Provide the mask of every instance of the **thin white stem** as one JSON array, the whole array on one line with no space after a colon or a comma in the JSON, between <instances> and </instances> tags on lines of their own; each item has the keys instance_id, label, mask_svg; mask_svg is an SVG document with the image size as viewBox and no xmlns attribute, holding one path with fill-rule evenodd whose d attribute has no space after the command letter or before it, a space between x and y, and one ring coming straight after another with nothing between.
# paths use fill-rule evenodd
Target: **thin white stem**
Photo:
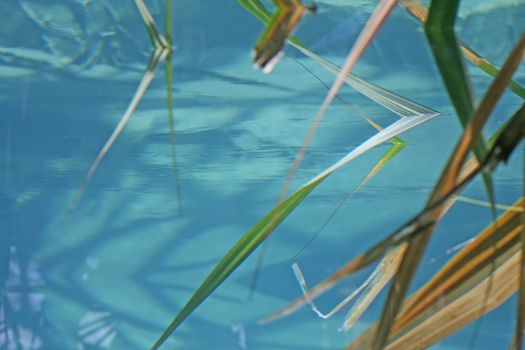
<instances>
[{"instance_id":1,"label":"thin white stem","mask_svg":"<svg viewBox=\"0 0 525 350\"><path fill-rule=\"evenodd\" d=\"M309 296L309 290L306 283L305 279L297 263L293 263L292 268L300 286L306 301L311 307L314 312L320 317L324 319L327 319L331 317L340 310L352 300L365 288L371 283L372 283L379 272L379 267L375 269L373 273L369 276L365 282L352 293L336 306L332 310L326 314L322 313Z\"/></svg>"}]
</instances>

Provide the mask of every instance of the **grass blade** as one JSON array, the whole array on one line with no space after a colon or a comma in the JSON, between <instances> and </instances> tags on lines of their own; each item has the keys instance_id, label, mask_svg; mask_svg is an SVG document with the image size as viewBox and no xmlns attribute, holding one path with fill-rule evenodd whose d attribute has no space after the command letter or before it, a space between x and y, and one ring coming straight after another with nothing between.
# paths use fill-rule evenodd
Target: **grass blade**
<instances>
[{"instance_id":1,"label":"grass blade","mask_svg":"<svg viewBox=\"0 0 525 350\"><path fill-rule=\"evenodd\" d=\"M401 327L406 324L424 309L431 303L436 303L445 293L472 276L483 268L489 269L492 262L495 258L504 255L505 251L502 247L509 242L514 242L514 247L518 241L517 229L520 225L519 218L522 213L510 210L498 218L495 225L491 224L472 241L467 245L453 258L423 287L411 297L404 307L404 311L399 318L397 327ZM523 197L514 204L518 206L523 205Z\"/></svg>"},{"instance_id":2,"label":"grass blade","mask_svg":"<svg viewBox=\"0 0 525 350\"><path fill-rule=\"evenodd\" d=\"M348 55L344 65L328 93L312 123L306 135L302 145L290 170L283 186L280 196L281 200L286 194L291 181L303 158L307 148L318 126L325 114L328 108L348 75L376 34L392 10L398 0L382 0L368 21Z\"/></svg>"},{"instance_id":3,"label":"grass blade","mask_svg":"<svg viewBox=\"0 0 525 350\"><path fill-rule=\"evenodd\" d=\"M429 14L426 22L424 26L426 35L445 85L450 98L454 106L463 127L466 126L473 112L473 101L472 92L470 88L470 82L467 76L466 71L456 36L454 32L454 26L459 4L459 0L445 0L443 1L432 1ZM486 156L486 147L481 134L475 141L474 152L480 163ZM483 177L489 200L494 205L495 201L492 180L489 174L483 174Z\"/></svg>"},{"instance_id":4,"label":"grass blade","mask_svg":"<svg viewBox=\"0 0 525 350\"><path fill-rule=\"evenodd\" d=\"M500 304L513 294L518 287L517 274L519 260L516 256L520 247L520 235L523 225L520 221L520 213L510 209L499 217L495 225L490 225L456 255L429 281L409 298L393 326L391 340L385 349L413 349L426 348L453 332L478 318L482 313L486 313ZM360 349L369 348L374 333L377 326L373 326L352 343L347 349ZM485 305L486 289L489 282L499 287L491 290ZM523 196L513 206L521 206L524 202ZM509 278L513 280L512 284L507 283ZM514 275L508 271L514 271Z\"/></svg>"},{"instance_id":5,"label":"grass blade","mask_svg":"<svg viewBox=\"0 0 525 350\"><path fill-rule=\"evenodd\" d=\"M344 79L344 82L373 101L390 110L401 117L408 117L421 114L436 113L436 112L419 104L369 82L353 74L349 73ZM337 76L341 73L341 69L334 64L303 47L293 44L291 44L305 55L318 63L331 73Z\"/></svg>"},{"instance_id":6,"label":"grass blade","mask_svg":"<svg viewBox=\"0 0 525 350\"><path fill-rule=\"evenodd\" d=\"M455 108L463 126L467 124L473 112L473 99L469 81L466 74L466 69L463 63L459 47L454 31L454 25L459 4L459 0L445 0L443 1L432 1L428 18L425 24L425 32L436 62L451 100ZM483 160L484 154L478 156L478 160Z\"/></svg>"},{"instance_id":7,"label":"grass blade","mask_svg":"<svg viewBox=\"0 0 525 350\"><path fill-rule=\"evenodd\" d=\"M127 109L111 135L102 148L94 161L90 167L84 179L68 209L68 213L73 212L78 205L92 177L96 171L99 165L118 137L130 119L149 86L154 77L155 72L160 62L166 59L172 49L168 42L160 33L157 29L153 19L143 0L135 0L137 6L145 24L152 43L155 48L151 56L145 73Z\"/></svg>"},{"instance_id":8,"label":"grass blade","mask_svg":"<svg viewBox=\"0 0 525 350\"><path fill-rule=\"evenodd\" d=\"M491 63L465 44L459 40L458 41L463 56L473 64L489 75L495 77L500 71ZM428 9L424 6L415 2L415 1L406 0L402 1L400 5L406 9L411 15L422 23L426 23L428 15ZM525 100L525 88L521 86L518 82L511 80L508 88L518 96Z\"/></svg>"},{"instance_id":9,"label":"grass blade","mask_svg":"<svg viewBox=\"0 0 525 350\"><path fill-rule=\"evenodd\" d=\"M410 117L402 118L376 134L321 173L278 204L246 233L242 237L221 260L196 291L154 345L151 349L157 349L184 320L197 307L252 253L254 249L268 237L271 233L306 197L314 188L330 175L337 170L376 146L418 125L435 117L439 113L434 113Z\"/></svg>"},{"instance_id":10,"label":"grass blade","mask_svg":"<svg viewBox=\"0 0 525 350\"><path fill-rule=\"evenodd\" d=\"M167 328L151 348L151 350L158 349L161 345L170 335L188 316L196 308L234 271L269 234L273 228L286 218L293 209L300 204L313 189L326 178L327 175L304 186L278 205L267 214L246 233L230 250L221 260L216 266Z\"/></svg>"},{"instance_id":11,"label":"grass blade","mask_svg":"<svg viewBox=\"0 0 525 350\"><path fill-rule=\"evenodd\" d=\"M432 220L426 219L428 208L424 210L377 244L342 267L338 271L321 282L309 291L307 298L312 299L327 291L342 279L377 261L390 250L414 236L421 233L422 229L432 224ZM497 162L505 160L523 136L525 117L525 108L523 107L516 113L496 131L489 141L492 146L492 151L488 154L494 159L485 161L485 165L480 165L475 158L470 159L461 169L459 176L461 183L467 183L483 169L492 169ZM260 321L262 323L267 323L290 314L305 304L305 298L301 297L279 310L273 313ZM437 203L442 207L441 212L442 216L455 201L442 199ZM513 60L519 60L519 47L523 44L518 44L515 51L511 54ZM509 78L513 69L510 64L502 74ZM489 105L496 102L488 102L492 98L484 99L483 106ZM463 186L457 186L449 192L448 197ZM493 87L486 95L490 95L497 87ZM473 132L469 126L469 133ZM501 86L502 82L496 83ZM512 65L517 64L515 61Z\"/></svg>"},{"instance_id":12,"label":"grass blade","mask_svg":"<svg viewBox=\"0 0 525 350\"><path fill-rule=\"evenodd\" d=\"M85 191L102 160L113 145L124 128L131 118L132 115L149 86L154 77L155 71L161 61L165 58L167 51L165 50L155 50L150 59L147 69L133 97L124 114L121 118L118 124L100 151L90 167L68 210L70 213L74 211L78 205Z\"/></svg>"},{"instance_id":13,"label":"grass blade","mask_svg":"<svg viewBox=\"0 0 525 350\"><path fill-rule=\"evenodd\" d=\"M344 331L348 331L356 323L372 302L388 283L392 278L399 268L400 258L405 252L407 245L402 245L386 255L380 263L378 267L382 270L376 281L366 290L362 296L351 309L346 319L342 328Z\"/></svg>"},{"instance_id":14,"label":"grass blade","mask_svg":"<svg viewBox=\"0 0 525 350\"><path fill-rule=\"evenodd\" d=\"M482 164L476 164L472 162L467 162L460 173L460 182L438 200L436 200L434 205L429 205L413 218L364 253L358 256L310 290L306 297L301 297L282 309L276 311L259 322L267 323L290 314L306 303L306 298L311 300L328 290L342 279L377 261L391 250L416 237L427 232L428 228L434 225L437 219L434 219L437 210L441 211L442 216L450 207L451 203L450 198L452 197L482 171L492 171L498 163L507 160L513 150L525 135L525 104L505 124L503 130L497 133L499 137L493 142L493 146L486 159ZM515 205L507 211L516 212Z\"/></svg>"},{"instance_id":15,"label":"grass blade","mask_svg":"<svg viewBox=\"0 0 525 350\"><path fill-rule=\"evenodd\" d=\"M272 0L277 7L277 11L268 21L265 29L255 45L254 60L255 67L263 69L264 73L270 73L282 55L281 51L285 42L293 29L295 28L302 17L309 9L302 4L300 0ZM255 9L261 3L254 5L248 5L251 10Z\"/></svg>"},{"instance_id":16,"label":"grass blade","mask_svg":"<svg viewBox=\"0 0 525 350\"><path fill-rule=\"evenodd\" d=\"M158 49L170 49L171 47L166 39L161 35L159 30L158 30L153 18L143 0L134 0L137 6L145 24L151 41L154 47ZM166 6L171 6L167 4Z\"/></svg>"},{"instance_id":17,"label":"grass blade","mask_svg":"<svg viewBox=\"0 0 525 350\"><path fill-rule=\"evenodd\" d=\"M294 273L302 291L306 301L311 307L312 310L320 317L324 319L328 319L329 318L339 311L359 294L363 290L376 280L380 272L379 268L376 269L361 286L356 289L341 302L336 306L332 310L326 314L322 313L315 304L308 296L310 293L307 286L305 279L297 263L294 263L292 266Z\"/></svg>"},{"instance_id":18,"label":"grass blade","mask_svg":"<svg viewBox=\"0 0 525 350\"><path fill-rule=\"evenodd\" d=\"M459 173L468 153L472 148L480 133L482 128L511 79L512 75L522 61L525 50L525 33L524 33L506 60L500 72L490 86L483 99L465 128L464 133L450 159L440 179L428 201L427 208L431 207L442 198L444 194L454 189ZM381 349L387 340L391 325L397 314L420 259L431 235L436 222L441 214L443 208L439 206L432 210L433 222L425 223L426 227L421 234L412 239L400 265L399 270L394 279L394 286L390 290L383 312L374 344L373 349Z\"/></svg>"}]
</instances>

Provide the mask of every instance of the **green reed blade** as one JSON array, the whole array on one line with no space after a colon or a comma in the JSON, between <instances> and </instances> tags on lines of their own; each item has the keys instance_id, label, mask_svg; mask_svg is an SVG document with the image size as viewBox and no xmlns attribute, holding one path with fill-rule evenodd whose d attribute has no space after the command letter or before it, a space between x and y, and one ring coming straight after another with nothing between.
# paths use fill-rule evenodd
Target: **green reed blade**
<instances>
[{"instance_id":1,"label":"green reed blade","mask_svg":"<svg viewBox=\"0 0 525 350\"><path fill-rule=\"evenodd\" d=\"M245 233L216 266L167 328L151 349L157 349L182 322L243 262L253 251L307 196L315 187L330 175L373 148L424 122L436 117L440 113L434 112L432 113L402 118L389 126L380 131L332 165L323 171L278 204L249 230Z\"/></svg>"},{"instance_id":2,"label":"green reed blade","mask_svg":"<svg viewBox=\"0 0 525 350\"><path fill-rule=\"evenodd\" d=\"M307 197L310 192L326 178L328 174L302 187L270 211L245 234L241 238L220 261L170 324L152 347L151 350L158 349L161 345L170 335L217 287L249 256L253 250L259 246L276 226L283 220Z\"/></svg>"},{"instance_id":3,"label":"green reed blade","mask_svg":"<svg viewBox=\"0 0 525 350\"><path fill-rule=\"evenodd\" d=\"M525 33L523 33L518 42L508 56L500 72L490 86L466 127L463 135L452 154L435 188L426 205L424 212L428 211L428 216L422 223L421 233L410 241L409 246L393 282L395 288L391 288L384 307L377 334L372 349L379 349L383 348L388 338L392 323L396 316L424 251L439 217L442 212L443 203L446 193L453 193L462 188L456 185L460 170L469 151L471 151L481 132L482 129L510 81L513 74L523 59L525 51ZM484 162L484 174L499 162L492 164L493 160L490 156L497 156L494 160L506 159L517 143L523 136L523 129L518 132L506 128L496 142L492 151ZM518 112L518 119L522 118L523 106ZM419 226L414 224L411 228Z\"/></svg>"},{"instance_id":4,"label":"green reed blade","mask_svg":"<svg viewBox=\"0 0 525 350\"><path fill-rule=\"evenodd\" d=\"M454 25L460 0L441 0L439 1L432 1L428 17L424 27L426 35L449 96L454 106L463 127L465 127L471 117L474 110L474 104L469 81L458 41L454 31ZM480 163L486 156L486 146L481 134L474 146L474 153ZM491 177L487 174L482 174L487 191L490 203L495 204L493 185Z\"/></svg>"},{"instance_id":5,"label":"green reed blade","mask_svg":"<svg viewBox=\"0 0 525 350\"><path fill-rule=\"evenodd\" d=\"M171 0L166 0L165 13L165 37L170 49L166 61L166 89L167 99L168 117L169 135L171 147L173 168L175 176L177 203L179 213L182 209L182 204L180 180L179 172L177 164L176 139L175 126L175 120L173 110L173 59L172 24L172 13Z\"/></svg>"},{"instance_id":6,"label":"green reed blade","mask_svg":"<svg viewBox=\"0 0 525 350\"><path fill-rule=\"evenodd\" d=\"M495 77L500 71L491 63L486 59L482 57L476 52L472 48L468 47L465 43L458 39L459 44L463 55L467 59L473 64L489 75ZM428 9L424 5L416 3L411 0L404 1L401 1L400 5L406 9L411 15L421 23L426 23L428 16ZM525 88L521 86L517 81L511 80L508 88L518 96L525 100Z\"/></svg>"}]
</instances>

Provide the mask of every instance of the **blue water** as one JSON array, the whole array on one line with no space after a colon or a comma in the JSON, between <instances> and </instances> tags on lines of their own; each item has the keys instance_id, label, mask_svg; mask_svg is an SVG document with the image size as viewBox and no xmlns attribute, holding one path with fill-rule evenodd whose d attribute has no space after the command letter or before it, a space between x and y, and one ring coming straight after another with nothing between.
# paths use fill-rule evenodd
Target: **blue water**
<instances>
[{"instance_id":1,"label":"blue water","mask_svg":"<svg viewBox=\"0 0 525 350\"><path fill-rule=\"evenodd\" d=\"M290 56L297 59L330 85L334 78L319 65L288 46L286 55L270 75L252 69L251 50L264 26L234 1L173 0L173 96L176 139L176 161L174 165L167 110L165 63L157 68L155 78L119 139L101 163L73 214L67 212L92 162L126 110L146 68L152 48L138 10L133 1L88 0L64 1L3 0L0 4L0 281L0 349L148 349L227 250L278 201L279 191L310 124L328 90ZM363 78L445 114L402 135L408 146L344 206L322 232L297 258L309 283L318 282L411 217L423 206L462 130L434 64L420 25L398 7L354 71ZM306 307L289 317L263 327L256 322L301 295L290 262L328 216L376 164L388 147L387 143L364 155L330 177L277 229L270 242L253 300L247 300L258 252L247 260L170 338L162 349L341 349L378 318L384 293L349 333L338 333L345 311L324 322ZM525 27L525 4L521 0L493 1L463 0L456 30L463 41L499 67ZM340 65L377 2L318 0L319 13L305 17L296 34L323 56ZM335 101L322 123L291 186L297 188L374 134L374 130L343 104ZM440 223L413 285L418 287L452 256L446 251L472 237L490 222L489 209L459 202ZM475 349L507 348L515 327L515 297L483 319ZM523 150L519 146L506 166L499 168L494 178L498 203L511 204L521 195ZM384 127L398 119L394 114L345 86L341 95ZM322 309L328 310L364 280L368 271L346 280L318 300ZM488 135L520 105L520 98L506 91L486 129ZM472 324L433 348L466 349L474 332ZM468 66L477 102L491 80L475 67ZM146 1L162 32L164 0ZM464 195L485 201L484 185L477 179L466 190ZM521 66L514 79L525 86L525 68Z\"/></svg>"}]
</instances>

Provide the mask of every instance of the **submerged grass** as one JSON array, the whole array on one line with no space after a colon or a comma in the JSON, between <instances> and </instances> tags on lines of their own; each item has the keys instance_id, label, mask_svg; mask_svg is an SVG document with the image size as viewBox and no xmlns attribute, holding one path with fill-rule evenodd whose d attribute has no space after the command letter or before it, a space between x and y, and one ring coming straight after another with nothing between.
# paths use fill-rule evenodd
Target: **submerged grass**
<instances>
[{"instance_id":1,"label":"submerged grass","mask_svg":"<svg viewBox=\"0 0 525 350\"><path fill-rule=\"evenodd\" d=\"M177 327L217 288L268 236L269 232L284 219L307 197L310 192L328 176L328 174L304 186L274 208L268 213L247 232L230 250L220 261L193 295L158 339L151 348L151 350L158 349Z\"/></svg>"},{"instance_id":2,"label":"submerged grass","mask_svg":"<svg viewBox=\"0 0 525 350\"><path fill-rule=\"evenodd\" d=\"M172 146L175 172L177 168L175 165L175 136L173 125L172 71L171 60L172 47L171 38L172 27L171 22L171 4L170 0L166 0L166 6L165 10L166 14L166 38L160 33L151 14L143 0L135 0L135 2L145 25L154 50L151 55L149 62L143 77L133 97L115 129L98 154L96 158L90 167L82 183L69 207L69 213L74 211L82 198L85 191L102 160L109 151L131 118L133 114L153 80L159 64L168 59L167 66L167 90L168 114ZM180 194L178 176L176 172L177 190L177 194L180 204Z\"/></svg>"},{"instance_id":3,"label":"submerged grass","mask_svg":"<svg viewBox=\"0 0 525 350\"><path fill-rule=\"evenodd\" d=\"M315 6L309 8L303 5L300 0L273 0L277 8L276 14L268 18L267 24L265 29L256 43L254 53L254 65L259 68L262 68L265 73L269 73L277 63L282 56L282 49L288 37L292 31L297 25L304 14L308 11L315 12ZM254 9L263 5L257 1L248 5L250 9Z\"/></svg>"},{"instance_id":4,"label":"submerged grass","mask_svg":"<svg viewBox=\"0 0 525 350\"><path fill-rule=\"evenodd\" d=\"M380 349L385 346L392 323L396 316L406 293L408 287L435 226L442 212L442 205L435 206L446 198L446 194L451 193L455 188L460 169L467 155L480 135L482 128L517 68L523 58L525 47L525 36L524 34L505 62L501 70L492 83L480 104L473 114L460 141L457 145L447 164L443 173L427 203L426 210L426 218L416 225L420 233L412 238L395 277L384 307L374 344L372 349ZM500 146L497 140L493 150L497 150ZM504 143L505 139L500 139L505 134L505 130L498 140ZM405 226L399 233L405 235Z\"/></svg>"},{"instance_id":5,"label":"submerged grass","mask_svg":"<svg viewBox=\"0 0 525 350\"><path fill-rule=\"evenodd\" d=\"M471 241L436 274L407 300L393 325L388 344L385 344L385 349L419 349L428 347L475 320L482 314L486 313L498 306L510 297L518 289L519 233L523 228L519 218L522 213L509 210L497 219L496 224L491 224ZM373 325L346 348L349 350L370 349L378 325ZM523 197L513 205L518 206L523 205ZM491 283L496 287L487 292Z\"/></svg>"},{"instance_id":6,"label":"submerged grass","mask_svg":"<svg viewBox=\"0 0 525 350\"><path fill-rule=\"evenodd\" d=\"M495 77L499 71L493 64L486 59L482 57L475 51L460 40L458 41L461 51L464 57L477 67L492 77ZM420 1L410 0L404 0L399 4L403 7L417 20L424 24L427 22L428 14L428 9L424 6L420 4ZM525 88L521 86L517 81L511 80L508 88L518 96L525 100Z\"/></svg>"},{"instance_id":7,"label":"submerged grass","mask_svg":"<svg viewBox=\"0 0 525 350\"><path fill-rule=\"evenodd\" d=\"M470 82L466 73L466 68L464 64L457 39L454 30L454 26L459 5L459 0L446 0L442 1L432 1L427 21L424 26L426 35L437 65L439 69L450 98L454 106L462 126L465 127L474 110L473 95ZM486 155L486 145L481 134L475 142L474 151L478 161L482 161ZM483 177L490 202L494 204L494 193L492 180L489 174L483 174Z\"/></svg>"},{"instance_id":8,"label":"submerged grass","mask_svg":"<svg viewBox=\"0 0 525 350\"><path fill-rule=\"evenodd\" d=\"M387 255L392 258L391 268L381 284L387 284L390 275L395 274L393 283L378 324L369 334L367 344L373 349L382 349L398 340L388 336L405 326L405 334L424 334L412 342L421 346L435 342L499 304L515 291L517 250L525 248L525 234L520 223L518 232L505 230L499 225L492 225L485 231L490 238L485 260L476 262L471 273L464 266L471 268L476 255L468 253L477 249L478 240L466 246L457 256L466 257L453 260L446 267L445 278L438 274L422 292L413 299L416 306L403 308L404 298L422 255L436 225L450 206L452 196L456 195L477 175L492 172L499 163L506 160L525 135L525 105L509 119L488 152L482 142L481 130L506 87L517 88L510 78L523 58L525 47L524 34L495 78L480 104L475 110L453 28L459 0L448 0L449 7L442 7L446 2L433 1L429 18L425 27L446 87L465 129L426 205L419 214L370 249L353 260L325 283L305 293L300 303L307 302L331 286L339 279L372 263ZM278 203L239 240L218 263L151 348L158 349L177 328L272 232L312 191L332 173L372 148L436 116L437 112L416 104L349 74L351 70L395 5L396 0L382 0L372 15L340 71L335 68L336 79L314 119L283 186ZM301 161L316 128L344 82L356 85L361 92L402 116L400 120L383 129L287 197L288 187ZM262 67L271 67L289 34L307 8L298 0L274 0L279 9L275 16L270 16L258 0L238 0L242 5L269 25L256 46L256 64ZM291 37L290 42L304 53L331 71L335 69L328 62L310 52L299 40ZM373 288L358 306L347 323L353 323L379 291ZM464 164L468 153L474 150L479 161ZM449 319L454 310L465 310L454 322ZM470 279L450 278L469 272ZM443 308L437 313L432 307L438 301ZM522 313L525 303L523 296L517 310ZM511 234L517 237L514 245L508 245ZM280 315L291 312L299 303L284 310ZM523 328L523 320L518 319L517 333ZM490 198L493 204L492 188L487 184ZM510 210L505 215L523 217ZM395 155L393 151L385 156L386 161ZM515 344L521 344L521 336L516 336ZM477 309L470 306L474 301L478 302ZM375 167L371 173L383 166L385 162ZM493 283L500 288L489 288ZM410 111L411 115L401 115Z\"/></svg>"},{"instance_id":9,"label":"submerged grass","mask_svg":"<svg viewBox=\"0 0 525 350\"><path fill-rule=\"evenodd\" d=\"M492 85L473 117L473 121L468 124L463 137L444 172L441 180L429 202L426 209L376 246L354 260L311 290L307 295L265 319L267 321L287 315L316 296L327 290L342 278L377 260L395 246L412 239L423 234L429 235L431 229L452 203L449 197L453 194L458 192L471 180L482 171L489 172L500 162L506 160L512 151L525 135L524 120L524 107L520 108L495 134L496 138L488 155L481 164L471 161L464 165L461 173L459 169L465 156L494 106L503 91L503 87L509 83L513 71L523 58L523 36L495 81ZM390 329L390 324L384 320L394 320L396 312L392 312L392 305L399 308L403 293L399 293L399 278L404 284L404 288L408 287L407 267L403 277L398 277L398 283L394 282L396 287L391 289L390 302L384 309L387 314L381 317L380 326L380 337L374 336L374 348L380 348L384 346ZM462 179L458 186L454 180L459 175ZM409 263L415 269L418 260L413 260ZM423 248L421 246L418 253L421 254ZM451 180L445 181L446 176Z\"/></svg>"},{"instance_id":10,"label":"submerged grass","mask_svg":"<svg viewBox=\"0 0 525 350\"><path fill-rule=\"evenodd\" d=\"M164 342L190 314L262 243L272 232L307 196L313 189L331 174L374 147L385 142L401 133L435 117L439 113L410 101L362 80L357 80L362 86L368 89L370 95L379 96L379 100L385 101L388 106L399 114L404 113L410 113L386 128L380 131L334 164L315 177L288 197L284 198L289 181L302 157L312 133L329 105L336 95L337 91L348 76L349 71L386 17L393 5L393 1L384 1L379 5L378 10L369 22L374 24L363 31L367 32L358 43L358 49L351 52L345 66L338 74L336 82L328 94L313 123L286 182L278 204L247 232L242 237L221 260L200 286L166 329L150 349L158 349Z\"/></svg>"},{"instance_id":11,"label":"submerged grass","mask_svg":"<svg viewBox=\"0 0 525 350\"><path fill-rule=\"evenodd\" d=\"M316 187L330 175L369 150L418 125L435 117L438 113L419 105L420 110L424 112L414 116L402 118L386 128L380 131L332 165L316 176L289 196L280 202L249 230L239 240L221 260L196 291L157 341L151 349L157 349L182 322L195 309L238 267L307 196Z\"/></svg>"},{"instance_id":12,"label":"submerged grass","mask_svg":"<svg viewBox=\"0 0 525 350\"><path fill-rule=\"evenodd\" d=\"M405 99L400 103L396 102L399 96L376 86L354 75L350 71L343 79L345 83L349 85L372 100L402 117L413 115L418 110L418 106L411 106L412 102ZM391 138L392 146L358 186L334 211L320 228L305 245L305 247L311 243L327 223L348 200L360 189L384 166L407 145L400 137ZM287 38L290 44L302 53L319 64L339 79L342 75L341 70L337 66L314 53L294 35ZM279 200L283 199L287 192L292 178L300 163L308 145L323 115L318 114L311 126L301 148L282 188ZM266 25L263 37L270 27L275 25L269 12L259 0L237 0L241 5ZM327 98L332 94L330 103L335 97L347 105L357 114L378 130L381 130L378 125L351 105L338 96L337 91L333 92L330 87L322 82L329 91ZM249 298L250 299L255 289L264 256L268 244L268 240L261 250L252 281ZM311 73L314 77L318 78L300 62L295 60ZM384 18L375 24L380 26ZM356 59L360 54L351 58ZM303 247L297 255L301 253Z\"/></svg>"},{"instance_id":13,"label":"submerged grass","mask_svg":"<svg viewBox=\"0 0 525 350\"><path fill-rule=\"evenodd\" d=\"M298 299L284 308L263 319L261 323L266 323L290 314L306 303L308 299L312 299L320 295L328 290L341 280L379 259L394 247L403 244L413 236L418 234L428 223L424 223L424 217L428 212L423 211L374 247L345 265L335 273L321 282L308 292L306 296ZM523 106L495 134L495 137L488 140L492 150L486 160L481 165L474 157L464 164L460 172L458 184L435 205L443 205L442 217L458 197L454 194L460 190L484 169L489 169L499 162L505 161L522 137L520 133L523 133L525 120ZM520 212L517 206L511 206L505 209L509 212Z\"/></svg>"}]
</instances>

